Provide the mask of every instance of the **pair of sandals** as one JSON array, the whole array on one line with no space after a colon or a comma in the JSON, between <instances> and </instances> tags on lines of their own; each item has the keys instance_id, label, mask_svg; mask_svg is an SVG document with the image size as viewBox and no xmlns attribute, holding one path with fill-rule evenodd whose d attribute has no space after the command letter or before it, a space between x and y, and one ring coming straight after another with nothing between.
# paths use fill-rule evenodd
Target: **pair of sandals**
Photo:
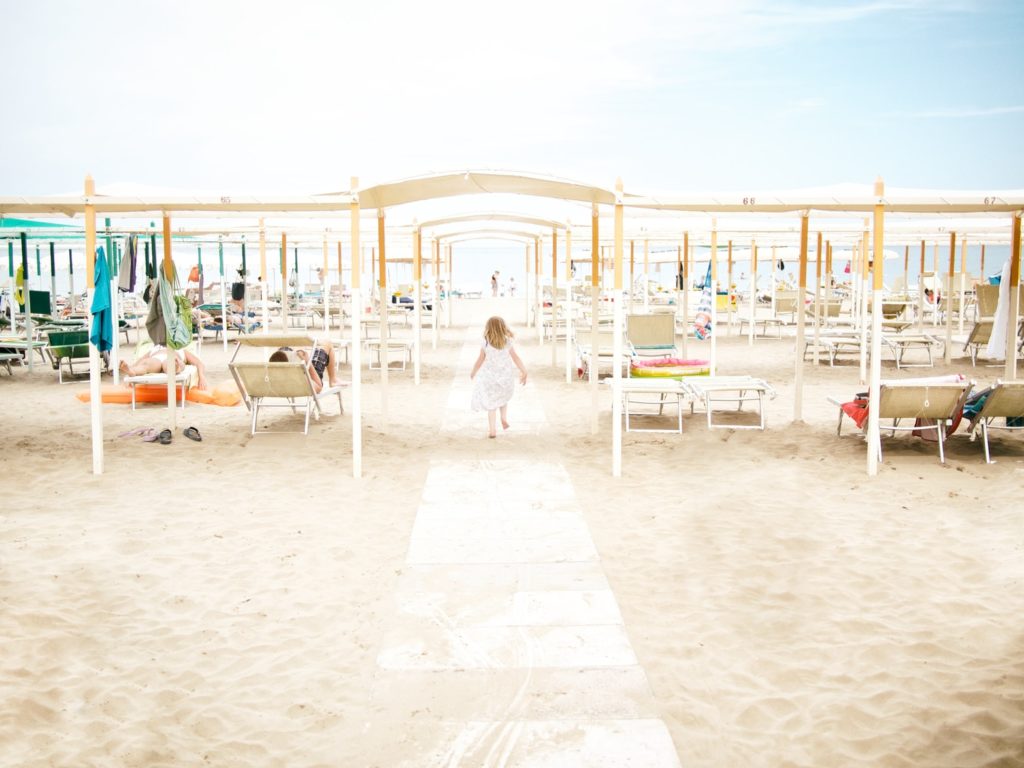
<instances>
[{"instance_id":1,"label":"pair of sandals","mask_svg":"<svg viewBox=\"0 0 1024 768\"><path fill-rule=\"evenodd\" d=\"M153 428L139 428L119 434L120 438L135 436L140 436L143 442L158 442L164 445L171 444L173 437L173 433L168 428L158 432ZM184 436L190 439L198 442L202 441L202 437L199 431L195 427L189 426L183 432Z\"/></svg>"}]
</instances>

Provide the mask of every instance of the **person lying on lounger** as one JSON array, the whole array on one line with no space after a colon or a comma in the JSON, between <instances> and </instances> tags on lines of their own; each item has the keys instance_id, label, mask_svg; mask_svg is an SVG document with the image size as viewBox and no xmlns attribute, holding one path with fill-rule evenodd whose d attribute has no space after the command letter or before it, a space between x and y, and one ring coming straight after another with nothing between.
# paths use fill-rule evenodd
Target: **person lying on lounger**
<instances>
[{"instance_id":1,"label":"person lying on lounger","mask_svg":"<svg viewBox=\"0 0 1024 768\"><path fill-rule=\"evenodd\" d=\"M314 391L318 394L324 389L324 371L328 373L328 386L333 387L338 384L337 373L337 364L334 346L328 339L318 344L310 360L310 352L305 349L294 350L295 354L307 364ZM271 354L268 362L290 362L288 353L293 351L291 347L281 347Z\"/></svg>"},{"instance_id":2,"label":"person lying on lounger","mask_svg":"<svg viewBox=\"0 0 1024 768\"><path fill-rule=\"evenodd\" d=\"M200 358L186 349L178 350L170 350L166 347L159 345L155 345L129 365L126 361L122 360L120 364L120 372L126 376L136 376L154 373L168 373L168 351L175 352L175 374L180 373L187 363L196 367L198 378L197 387L202 390L208 389L205 373L205 367Z\"/></svg>"}]
</instances>

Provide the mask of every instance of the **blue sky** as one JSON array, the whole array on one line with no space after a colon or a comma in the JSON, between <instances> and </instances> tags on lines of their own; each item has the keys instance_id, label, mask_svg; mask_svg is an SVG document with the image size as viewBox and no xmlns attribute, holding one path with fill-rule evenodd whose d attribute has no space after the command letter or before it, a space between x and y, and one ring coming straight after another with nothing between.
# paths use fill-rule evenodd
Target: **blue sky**
<instances>
[{"instance_id":1,"label":"blue sky","mask_svg":"<svg viewBox=\"0 0 1024 768\"><path fill-rule=\"evenodd\" d=\"M98 180L206 190L312 192L345 189L352 174L367 183L460 168L504 168L558 175L610 186L619 175L633 191L757 190L870 181L881 174L889 187L1003 189L1024 187L1024 82L1020 41L1024 28L1024 3L1006 1L776 2L742 0L611 3L570 1L306 2L73 2L5 0L2 7L7 98L0 128L0 194L44 194L79 190L86 171Z\"/></svg>"}]
</instances>

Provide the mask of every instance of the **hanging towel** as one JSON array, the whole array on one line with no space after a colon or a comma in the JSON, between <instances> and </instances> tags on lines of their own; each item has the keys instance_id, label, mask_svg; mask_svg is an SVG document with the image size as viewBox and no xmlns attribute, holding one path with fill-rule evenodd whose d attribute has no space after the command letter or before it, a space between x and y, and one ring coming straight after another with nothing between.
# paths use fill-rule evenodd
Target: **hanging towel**
<instances>
[{"instance_id":1,"label":"hanging towel","mask_svg":"<svg viewBox=\"0 0 1024 768\"><path fill-rule=\"evenodd\" d=\"M1007 326L1009 319L1010 302L1009 295L1009 287L1010 260L1007 259L1003 267L999 285L997 306L993 321L992 329L986 351L986 355L993 360L1005 360L1006 352Z\"/></svg>"},{"instance_id":2,"label":"hanging towel","mask_svg":"<svg viewBox=\"0 0 1024 768\"><path fill-rule=\"evenodd\" d=\"M698 305L693 327L695 335L698 340L703 340L710 337L712 332L711 311L712 293L711 264L709 263L700 300Z\"/></svg>"},{"instance_id":3,"label":"hanging towel","mask_svg":"<svg viewBox=\"0 0 1024 768\"><path fill-rule=\"evenodd\" d=\"M137 257L137 235L130 235L126 241L124 251L119 268L119 290L123 292L133 292L135 287L137 276L137 269L136 265Z\"/></svg>"},{"instance_id":4,"label":"hanging towel","mask_svg":"<svg viewBox=\"0 0 1024 768\"><path fill-rule=\"evenodd\" d=\"M90 342L101 352L109 351L113 346L113 327L111 307L110 281L104 249L100 246L96 252L96 258L94 280L95 284L91 309L93 317L93 324L90 336Z\"/></svg>"}]
</instances>

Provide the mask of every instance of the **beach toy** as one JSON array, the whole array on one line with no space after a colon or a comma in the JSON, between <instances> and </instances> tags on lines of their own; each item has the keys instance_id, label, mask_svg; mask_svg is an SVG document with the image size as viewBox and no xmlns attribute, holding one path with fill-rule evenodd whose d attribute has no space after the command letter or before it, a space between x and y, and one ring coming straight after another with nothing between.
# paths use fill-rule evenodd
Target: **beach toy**
<instances>
[{"instance_id":1,"label":"beach toy","mask_svg":"<svg viewBox=\"0 0 1024 768\"><path fill-rule=\"evenodd\" d=\"M186 394L186 400L190 402L230 407L241 403L241 395L234 383L228 383L209 390L201 390L197 388L190 388ZM166 385L145 385L141 384L136 386L135 403L167 403ZM101 388L101 401L105 403L132 404L131 387L107 385ZM75 394L76 398L85 403L90 402L90 392L86 390Z\"/></svg>"},{"instance_id":2,"label":"beach toy","mask_svg":"<svg viewBox=\"0 0 1024 768\"><path fill-rule=\"evenodd\" d=\"M630 377L641 378L677 378L689 376L709 375L710 370L709 361L698 359L662 358L658 359L634 361L630 366Z\"/></svg>"}]
</instances>

